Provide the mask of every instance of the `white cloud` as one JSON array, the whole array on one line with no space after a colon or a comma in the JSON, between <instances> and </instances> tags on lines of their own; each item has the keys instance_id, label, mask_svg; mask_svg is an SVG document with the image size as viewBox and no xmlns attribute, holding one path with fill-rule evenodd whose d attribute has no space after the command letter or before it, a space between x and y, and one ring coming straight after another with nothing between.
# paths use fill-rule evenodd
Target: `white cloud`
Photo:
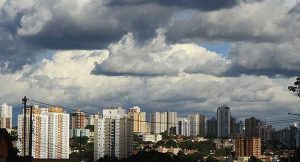
<instances>
[{"instance_id":1,"label":"white cloud","mask_svg":"<svg viewBox=\"0 0 300 162\"><path fill-rule=\"evenodd\" d=\"M108 47L109 57L102 63L97 65L93 72L94 74L115 75L135 75L139 76L176 75L183 72L190 73L221 74L229 68L231 62L219 55L195 44L178 44L170 45L165 42L165 36L161 33L159 31L157 37L141 46L134 38L132 34L130 33L124 36L118 43L112 44Z\"/></svg>"},{"instance_id":2,"label":"white cloud","mask_svg":"<svg viewBox=\"0 0 300 162\"><path fill-rule=\"evenodd\" d=\"M94 62L103 63L108 57L108 51L94 51L60 51L56 52L51 60L46 59L34 65L28 65L23 70L13 74L0 74L0 99L15 105L20 105L20 99L25 95L29 98L74 108L81 107L83 110L96 112L101 108L105 106L123 106L127 108L134 105L140 106L142 110L147 112L168 110L178 111L180 115L190 112L201 112L205 114L214 114L218 106L222 104L227 104L232 108L233 114L244 115L257 115L271 111L270 115L266 114L265 117L272 118L273 113L280 113L282 117L286 117L286 111L298 112L297 106L298 98L292 95L287 89L288 84L293 82L294 78L287 79L281 78L269 78L265 76L252 76L226 77L216 76L205 74L188 74L184 73L174 76L140 77L92 75L90 72L94 67Z\"/></svg>"}]
</instances>

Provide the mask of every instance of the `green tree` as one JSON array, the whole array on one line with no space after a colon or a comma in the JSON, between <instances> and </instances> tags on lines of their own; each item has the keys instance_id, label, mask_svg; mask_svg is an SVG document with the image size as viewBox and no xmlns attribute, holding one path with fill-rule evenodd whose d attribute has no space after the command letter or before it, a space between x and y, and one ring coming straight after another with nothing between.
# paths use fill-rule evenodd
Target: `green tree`
<instances>
[{"instance_id":1,"label":"green tree","mask_svg":"<svg viewBox=\"0 0 300 162\"><path fill-rule=\"evenodd\" d=\"M171 139L167 141L164 146L168 148L174 147L173 148L177 147L177 142Z\"/></svg>"},{"instance_id":2,"label":"green tree","mask_svg":"<svg viewBox=\"0 0 300 162\"><path fill-rule=\"evenodd\" d=\"M247 161L250 162L262 162L262 161L254 156L251 156L249 160Z\"/></svg>"},{"instance_id":3,"label":"green tree","mask_svg":"<svg viewBox=\"0 0 300 162\"><path fill-rule=\"evenodd\" d=\"M209 156L206 160L206 162L218 162L220 161L216 159L211 156Z\"/></svg>"},{"instance_id":4,"label":"green tree","mask_svg":"<svg viewBox=\"0 0 300 162\"><path fill-rule=\"evenodd\" d=\"M89 132L94 132L94 125L86 125L85 129L89 129L91 131Z\"/></svg>"}]
</instances>

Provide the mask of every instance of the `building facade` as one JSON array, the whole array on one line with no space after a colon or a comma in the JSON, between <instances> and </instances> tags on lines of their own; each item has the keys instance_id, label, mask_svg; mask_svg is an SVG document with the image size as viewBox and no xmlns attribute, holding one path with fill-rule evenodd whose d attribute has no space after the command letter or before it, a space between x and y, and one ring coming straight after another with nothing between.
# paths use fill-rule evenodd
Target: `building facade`
<instances>
[{"instance_id":1,"label":"building facade","mask_svg":"<svg viewBox=\"0 0 300 162\"><path fill-rule=\"evenodd\" d=\"M95 119L94 153L94 159L96 160L102 157L107 156L119 158L119 159L129 157L132 153L133 131L133 121L131 117L129 117L124 109L120 107L113 108L109 108L103 109L103 115Z\"/></svg>"},{"instance_id":2,"label":"building facade","mask_svg":"<svg viewBox=\"0 0 300 162\"><path fill-rule=\"evenodd\" d=\"M48 124L49 122L48 129L48 143L49 141L48 150L48 158L53 159L68 159L69 157L69 129L70 119L69 114L65 113L63 109L58 107L51 107L53 108L49 108L48 117Z\"/></svg>"},{"instance_id":3,"label":"building facade","mask_svg":"<svg viewBox=\"0 0 300 162\"><path fill-rule=\"evenodd\" d=\"M190 136L197 136L204 137L205 135L205 116L197 113L193 113L195 114L188 115L189 123Z\"/></svg>"},{"instance_id":4,"label":"building facade","mask_svg":"<svg viewBox=\"0 0 300 162\"><path fill-rule=\"evenodd\" d=\"M70 129L84 129L86 125L86 117L84 112L80 111L80 109L77 109L76 111L70 114Z\"/></svg>"},{"instance_id":5,"label":"building facade","mask_svg":"<svg viewBox=\"0 0 300 162\"><path fill-rule=\"evenodd\" d=\"M223 105L217 108L217 116L218 132L218 137L221 138L229 138L230 136L230 131L231 121L230 123L231 116L231 112L229 107L225 105Z\"/></svg>"},{"instance_id":6,"label":"building facade","mask_svg":"<svg viewBox=\"0 0 300 162\"><path fill-rule=\"evenodd\" d=\"M262 157L261 156L261 140L260 138L252 137L237 137L235 140L235 153L237 157L249 157L254 156L258 158Z\"/></svg>"},{"instance_id":7,"label":"building facade","mask_svg":"<svg viewBox=\"0 0 300 162\"><path fill-rule=\"evenodd\" d=\"M55 107L51 108L39 108L36 105L33 109L33 130L32 139L33 137L32 152L33 158L44 159L48 158L51 159L68 159L69 157L69 114L65 113L62 108ZM29 137L29 123L30 118L29 109L27 109L26 114L26 120L27 118L26 127L25 131L26 135L25 153L24 150L24 145L23 141L24 133L23 126L24 113L18 115L18 142L17 147L19 150L21 156L28 155Z\"/></svg>"},{"instance_id":8,"label":"building facade","mask_svg":"<svg viewBox=\"0 0 300 162\"><path fill-rule=\"evenodd\" d=\"M189 122L188 118L178 118L178 122L177 133L178 135L189 136L190 136L189 123Z\"/></svg>"},{"instance_id":9,"label":"building facade","mask_svg":"<svg viewBox=\"0 0 300 162\"><path fill-rule=\"evenodd\" d=\"M12 106L10 106L5 103L4 102L1 106L0 104L0 128L6 128L8 132L10 132L12 128Z\"/></svg>"},{"instance_id":10,"label":"building facade","mask_svg":"<svg viewBox=\"0 0 300 162\"><path fill-rule=\"evenodd\" d=\"M177 112L153 112L155 113L151 113L150 117L151 127L151 133L158 134L158 133L167 132L172 134L176 134L177 120Z\"/></svg>"},{"instance_id":11,"label":"building facade","mask_svg":"<svg viewBox=\"0 0 300 162\"><path fill-rule=\"evenodd\" d=\"M214 117L210 118L212 119L207 120L207 137L210 138L217 138L218 134L217 131L218 133L217 125L218 127L217 123L217 119Z\"/></svg>"},{"instance_id":12,"label":"building facade","mask_svg":"<svg viewBox=\"0 0 300 162\"><path fill-rule=\"evenodd\" d=\"M135 107L129 109L128 115L133 119L133 129L134 133L147 133L147 127L146 116L146 112L141 112L140 108L136 106L133 106Z\"/></svg>"}]
</instances>

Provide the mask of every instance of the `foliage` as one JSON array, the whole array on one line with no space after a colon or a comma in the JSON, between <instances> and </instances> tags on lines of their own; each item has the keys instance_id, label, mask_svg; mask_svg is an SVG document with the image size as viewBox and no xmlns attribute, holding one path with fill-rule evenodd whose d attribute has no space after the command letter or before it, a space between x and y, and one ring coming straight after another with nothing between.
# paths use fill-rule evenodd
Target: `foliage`
<instances>
[{"instance_id":1,"label":"foliage","mask_svg":"<svg viewBox=\"0 0 300 162\"><path fill-rule=\"evenodd\" d=\"M249 160L247 161L250 162L262 162L262 161L254 156L251 156Z\"/></svg>"},{"instance_id":2,"label":"foliage","mask_svg":"<svg viewBox=\"0 0 300 162\"><path fill-rule=\"evenodd\" d=\"M215 151L215 155L218 156L225 156L230 154L232 150L231 148L226 147L224 148L218 149Z\"/></svg>"},{"instance_id":3,"label":"foliage","mask_svg":"<svg viewBox=\"0 0 300 162\"><path fill-rule=\"evenodd\" d=\"M83 137L72 137L70 140L70 146L71 150L78 150L80 147L80 143L81 145L81 147L87 144L87 142L89 138L85 136L81 136Z\"/></svg>"},{"instance_id":4,"label":"foliage","mask_svg":"<svg viewBox=\"0 0 300 162\"><path fill-rule=\"evenodd\" d=\"M165 143L165 147L168 148L174 147L173 148L177 147L177 142L173 140L169 139L171 140L169 140Z\"/></svg>"},{"instance_id":5,"label":"foliage","mask_svg":"<svg viewBox=\"0 0 300 162\"><path fill-rule=\"evenodd\" d=\"M16 131L12 131L9 135L10 140L13 141L17 141L18 139L18 135Z\"/></svg>"},{"instance_id":6,"label":"foliage","mask_svg":"<svg viewBox=\"0 0 300 162\"><path fill-rule=\"evenodd\" d=\"M168 140L171 139L171 135L166 132L163 132L159 134L162 135L162 139L164 140Z\"/></svg>"},{"instance_id":7,"label":"foliage","mask_svg":"<svg viewBox=\"0 0 300 162\"><path fill-rule=\"evenodd\" d=\"M218 162L220 161L210 156L206 159L206 162Z\"/></svg>"},{"instance_id":8,"label":"foliage","mask_svg":"<svg viewBox=\"0 0 300 162\"><path fill-rule=\"evenodd\" d=\"M85 136L81 137L72 137L70 140L70 147L73 152L70 155L70 159L81 159L87 162L93 162L94 143L88 143L88 140L89 138ZM80 145L81 142L81 147Z\"/></svg>"},{"instance_id":9,"label":"foliage","mask_svg":"<svg viewBox=\"0 0 300 162\"><path fill-rule=\"evenodd\" d=\"M186 141L179 143L179 147L183 149L190 150L198 150L202 155L206 156L210 154L210 150L214 150L215 148L215 143L211 141L204 141L198 142L194 142L190 140L189 140L187 141Z\"/></svg>"},{"instance_id":10,"label":"foliage","mask_svg":"<svg viewBox=\"0 0 300 162\"><path fill-rule=\"evenodd\" d=\"M137 143L142 143L143 141L142 137L138 136L140 135L134 134L133 135L133 141Z\"/></svg>"},{"instance_id":11,"label":"foliage","mask_svg":"<svg viewBox=\"0 0 300 162\"><path fill-rule=\"evenodd\" d=\"M86 125L85 129L89 129L91 131L89 132L94 132L94 125Z\"/></svg>"},{"instance_id":12,"label":"foliage","mask_svg":"<svg viewBox=\"0 0 300 162\"><path fill-rule=\"evenodd\" d=\"M107 156L98 160L95 162L204 162L203 156L199 153L195 153L191 155L186 155L182 152L180 152L177 156L171 153L160 153L155 151L151 151L147 152L145 151L141 151L135 155L132 155L131 157L123 159L111 158Z\"/></svg>"}]
</instances>

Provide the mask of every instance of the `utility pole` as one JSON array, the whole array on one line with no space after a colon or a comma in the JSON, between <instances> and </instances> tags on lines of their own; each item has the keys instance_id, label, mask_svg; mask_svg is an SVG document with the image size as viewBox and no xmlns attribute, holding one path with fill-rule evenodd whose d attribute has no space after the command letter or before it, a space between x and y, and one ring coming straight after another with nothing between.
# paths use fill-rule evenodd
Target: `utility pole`
<instances>
[{"instance_id":1,"label":"utility pole","mask_svg":"<svg viewBox=\"0 0 300 162\"><path fill-rule=\"evenodd\" d=\"M82 118L81 120L81 115L82 115L80 110L79 109L79 114L80 122L79 127L80 125L80 138L79 143L80 141L79 145L80 143L79 147L80 151L80 162L82 158L82 127L81 122Z\"/></svg>"},{"instance_id":2,"label":"utility pole","mask_svg":"<svg viewBox=\"0 0 300 162\"><path fill-rule=\"evenodd\" d=\"M23 155L25 158L26 154L26 112L27 102L28 100L25 95L23 99L22 97L23 107L24 105L23 121L23 153L24 153Z\"/></svg>"},{"instance_id":3,"label":"utility pole","mask_svg":"<svg viewBox=\"0 0 300 162\"><path fill-rule=\"evenodd\" d=\"M29 130L30 128L29 133L29 158L32 158L32 135L33 131L32 133L33 128L33 124L32 117L33 113L32 115L33 111L32 113L33 106L31 104L30 109L30 126Z\"/></svg>"}]
</instances>

